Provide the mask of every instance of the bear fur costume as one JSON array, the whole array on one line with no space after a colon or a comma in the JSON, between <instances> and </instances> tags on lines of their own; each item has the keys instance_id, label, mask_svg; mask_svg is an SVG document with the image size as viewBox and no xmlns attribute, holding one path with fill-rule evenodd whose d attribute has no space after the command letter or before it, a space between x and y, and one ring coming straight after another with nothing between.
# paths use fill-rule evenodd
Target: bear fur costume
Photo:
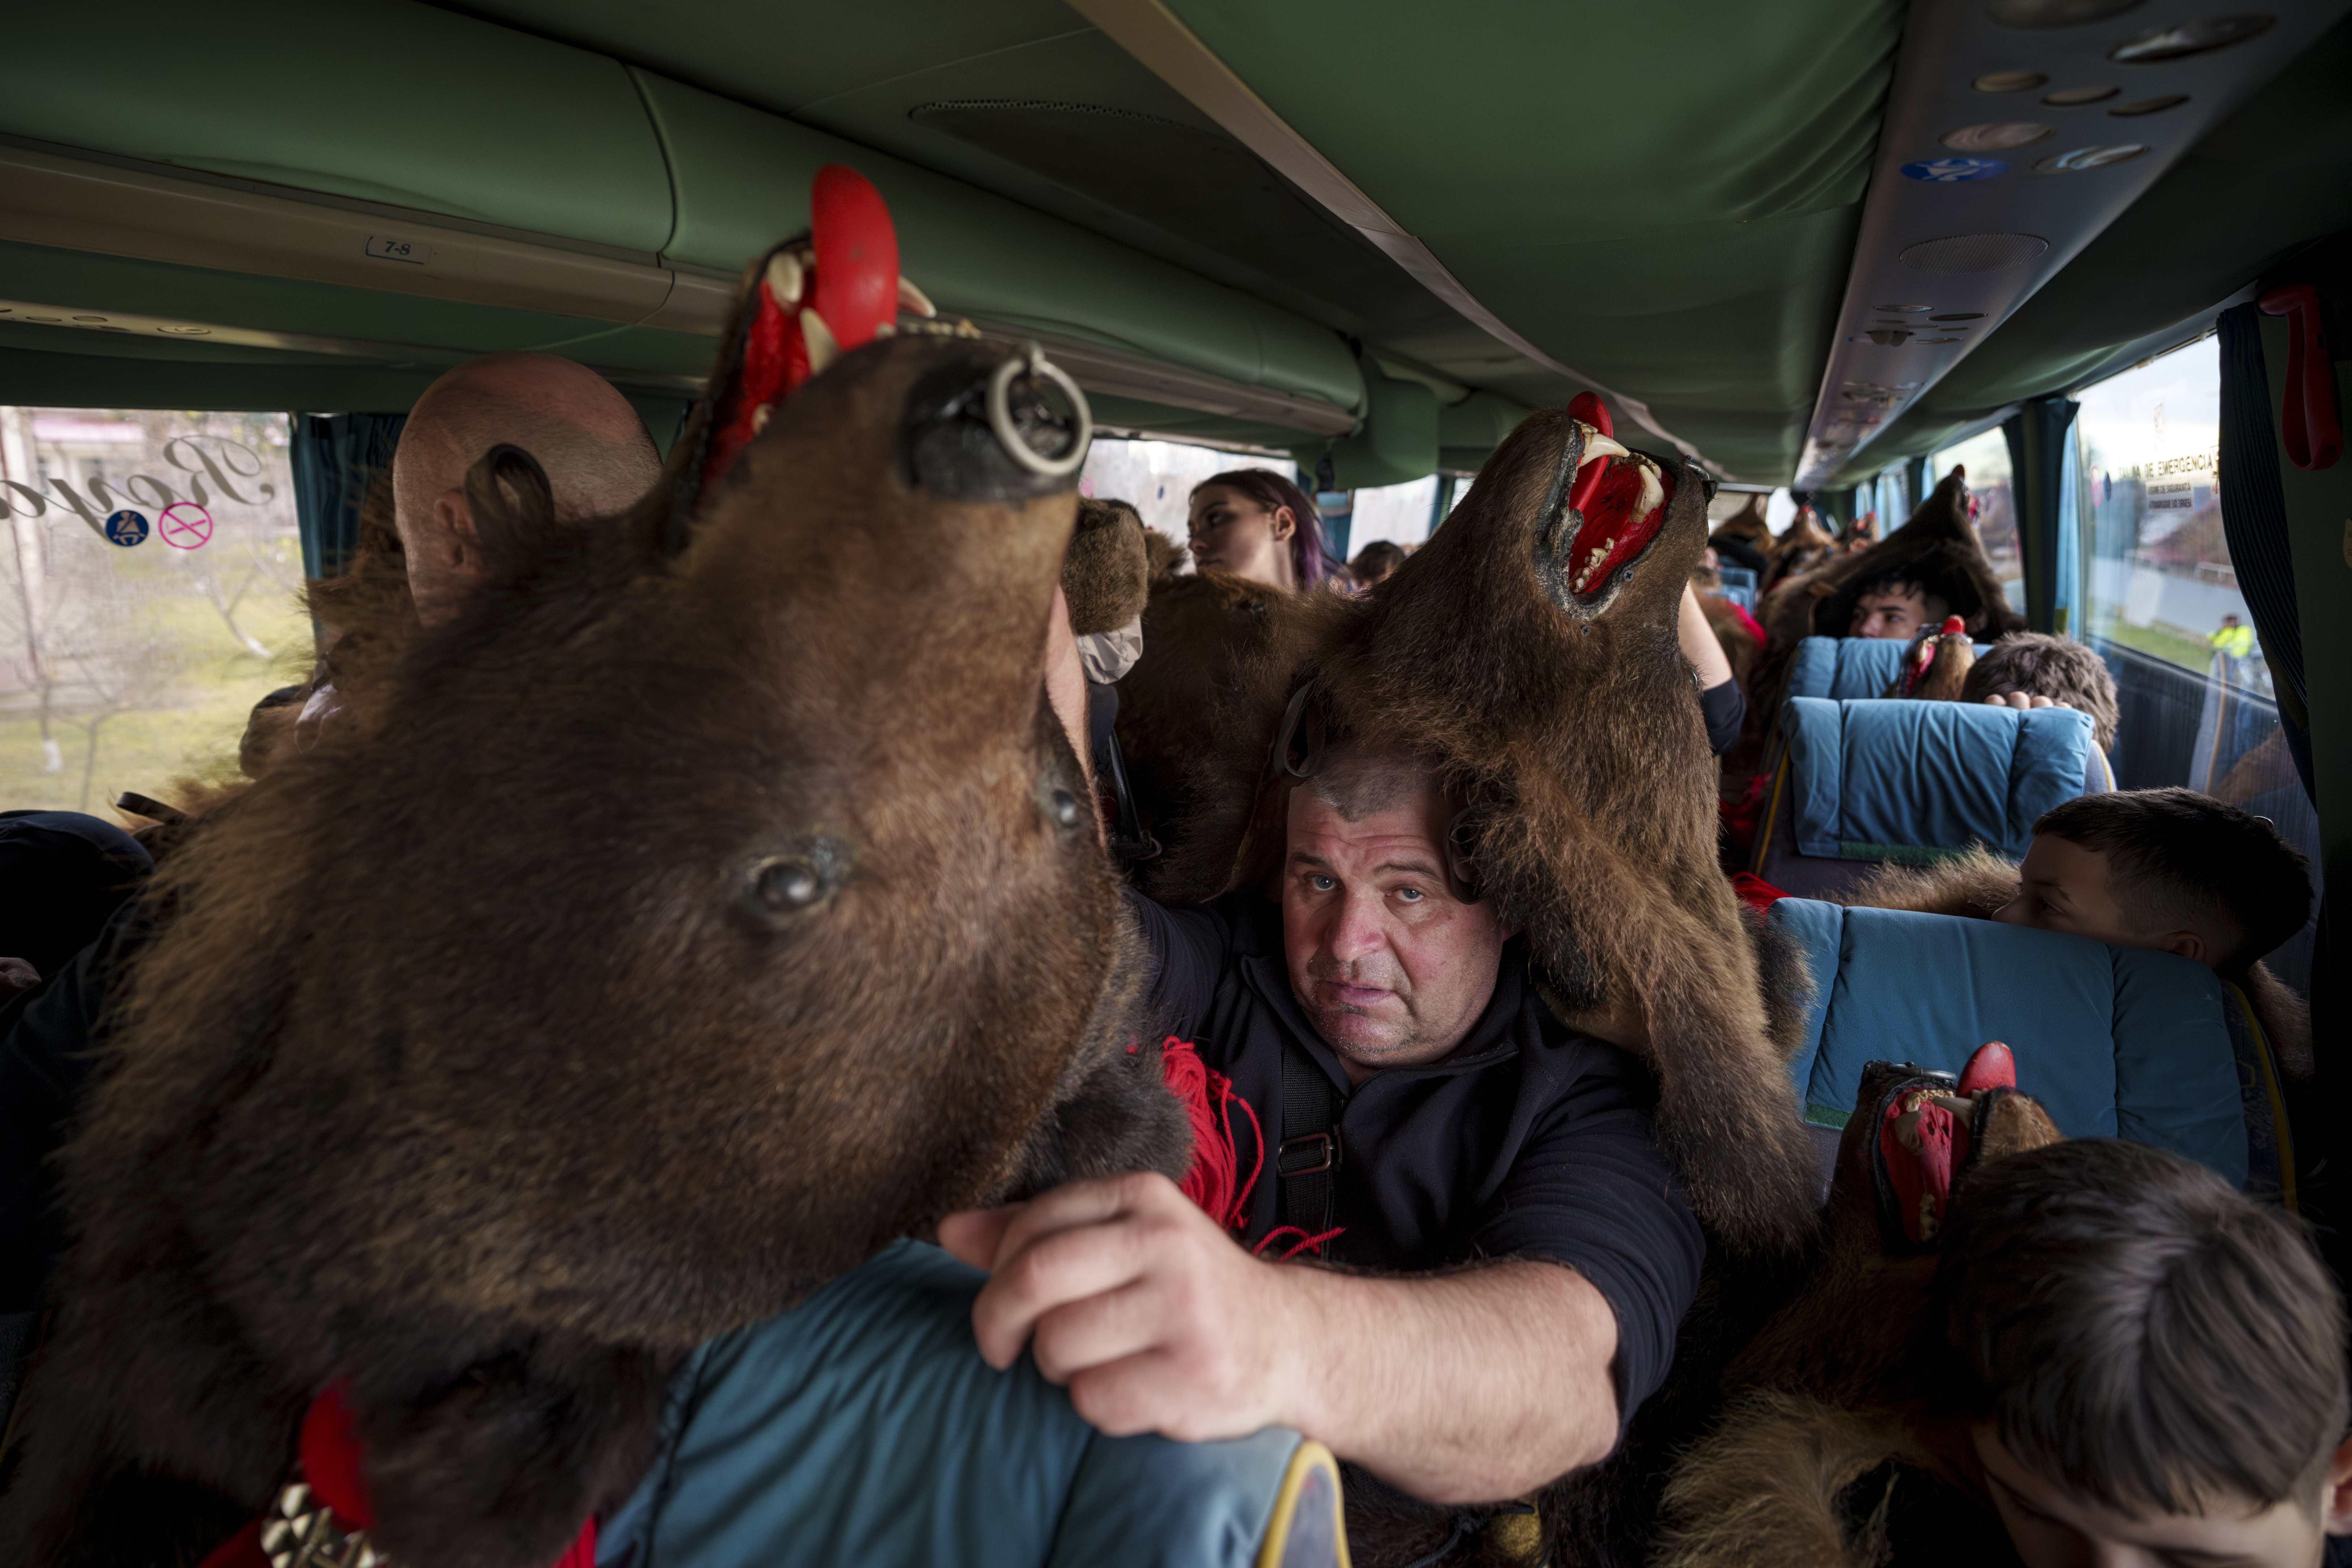
<instances>
[{"instance_id":1,"label":"bear fur costume","mask_svg":"<svg viewBox=\"0 0 2352 1568\"><path fill-rule=\"evenodd\" d=\"M1982 640L2025 628L2024 617L2010 608L2000 582L1968 513L1965 470L1957 465L1905 524L1864 552L1832 557L1810 571L1783 579L1767 593L1758 610L1773 654L1783 665L1798 641L1808 636L1843 637L1850 625L1855 601L1864 584L1892 574L1913 577L1947 600L1948 614L1960 616L1968 631Z\"/></svg>"},{"instance_id":2,"label":"bear fur costume","mask_svg":"<svg viewBox=\"0 0 2352 1568\"><path fill-rule=\"evenodd\" d=\"M1299 595L1213 570L1181 576L1155 571L1143 616L1143 653L1120 682L1117 730L1139 822L1173 852L1136 868L1146 891L1174 902L1202 901L1196 878L1184 881L1188 842L1204 832L1216 834L1230 826L1224 816L1236 785L1252 786L1264 764L1263 753L1244 761L1228 756L1220 737L1255 724L1244 693L1251 673L1297 668L1315 654L1349 614L1339 595L1323 592ZM1220 837L1207 852L1213 858L1231 849Z\"/></svg>"},{"instance_id":3,"label":"bear fur costume","mask_svg":"<svg viewBox=\"0 0 2352 1568\"><path fill-rule=\"evenodd\" d=\"M1887 1561L1884 1510L1873 1517L1864 1498L1862 1529L1848 1529L1841 1494L1889 1464L1953 1486L1916 1431L1934 1388L1936 1365L1950 1354L1928 1307L1937 1256L1888 1251L1876 1207L1870 1158L1880 1128L1877 1116L1856 1113L1845 1128L1806 1284L1730 1363L1718 1384L1723 1407L1710 1432L1675 1462L1665 1489L1664 1523L1653 1542L1650 1568L1865 1568ZM2012 1092L1992 1100L1980 1119L1969 1168L2062 1140L2039 1102ZM1944 1511L1942 1533L1958 1539L1990 1529L1990 1552L1974 1557L1965 1546L1945 1560L2006 1561L2007 1541L2000 1527L1963 1503ZM1873 1107L1912 1068L1879 1061L1866 1068L1856 1103ZM1954 1183L1953 1204L1966 1202L1966 1172Z\"/></svg>"},{"instance_id":4,"label":"bear fur costume","mask_svg":"<svg viewBox=\"0 0 2352 1568\"><path fill-rule=\"evenodd\" d=\"M1113 1170L1186 1171L1191 1136L1138 1016L1145 954L1085 805L1087 782L1043 693L1045 626L1076 511L1071 480L1041 479L1003 455L977 411L1001 348L909 333L850 353L782 406L726 480L699 493L709 410L638 511L600 527L554 530L546 479L525 453L494 448L467 480L478 521L547 547L373 675L370 697L217 811L160 875L169 919L135 973L124 1025L63 1163L76 1243L59 1273L51 1337L28 1378L0 1521L0 1560L36 1568L194 1563L264 1509L286 1478L299 1421L320 1389L346 1378L365 1444L376 1549L430 1568L545 1568L593 1510L620 1501L648 1463L669 1372L703 1340L769 1316L946 1211ZM714 381L725 394L743 354L740 312ZM1051 414L1014 383L1024 428L1050 427Z\"/></svg>"},{"instance_id":5,"label":"bear fur costume","mask_svg":"<svg viewBox=\"0 0 2352 1568\"><path fill-rule=\"evenodd\" d=\"M1349 1549L1358 1563L1590 1562L1636 1560L1667 1452L1696 1431L1721 1359L1752 1336L1769 1289L1802 1255L1814 1218L1813 1156L1790 1097L1759 1097L1756 1084L1782 1082L1811 985L1801 963L1744 919L1717 863L1714 777L1692 670L1675 640L1680 595L1706 540L1704 475L1682 467L1668 496L1601 578L1579 588L1573 573L1596 545L1569 495L1583 462L1647 463L1557 409L1530 416L1497 450L1444 526L1364 601L1195 579L1201 652L1162 667L1200 729L1185 819L1152 883L1163 900L1198 902L1266 882L1285 843L1287 794L1280 766L1316 744L1358 734L1431 758L1469 814L1457 838L1473 879L1511 922L1527 926L1538 980L1562 1020L1643 1054L1657 1075L1657 1134L1675 1158L1715 1253L1678 1343L1676 1370L1612 1460L1541 1489L1537 1519L1422 1503L1349 1472ZM1158 589L1147 616L1146 664L1153 658L1150 628L1173 590ZM1293 736L1280 734L1291 699L1307 691Z\"/></svg>"},{"instance_id":6,"label":"bear fur costume","mask_svg":"<svg viewBox=\"0 0 2352 1568\"><path fill-rule=\"evenodd\" d=\"M1087 498L1079 501L1076 526L1063 568L1062 582L1069 607L1073 634L1080 637L1112 631L1134 621L1144 612L1149 586L1147 530L1135 508L1124 501Z\"/></svg>"},{"instance_id":7,"label":"bear fur costume","mask_svg":"<svg viewBox=\"0 0 2352 1568\"><path fill-rule=\"evenodd\" d=\"M1608 574L1580 590L1570 570L1592 559L1587 521L1568 500L1582 462L1649 464L1559 410L1530 415L1496 451L1448 522L1365 601L1324 595L1269 597L1267 647L1234 658L1236 692L1202 766L1192 819L1156 880L1164 898L1196 902L1265 883L1283 853L1287 810L1277 737L1293 698L1307 692L1288 752L1305 738L1360 736L1430 758L1469 812L1456 834L1475 882L1512 923L1525 926L1546 998L1565 1021L1646 1056L1659 1079L1658 1134L1683 1171L1695 1208L1717 1242L1745 1252L1781 1253L1798 1243L1812 1213L1811 1154L1792 1101L1750 1105L1754 1083L1784 1073L1788 1051L1769 1022L1754 942L1717 861L1714 777L1692 669L1675 641L1680 595L1706 538L1704 475L1685 467L1665 500L1640 521L1647 540L1617 535Z\"/></svg>"}]
</instances>

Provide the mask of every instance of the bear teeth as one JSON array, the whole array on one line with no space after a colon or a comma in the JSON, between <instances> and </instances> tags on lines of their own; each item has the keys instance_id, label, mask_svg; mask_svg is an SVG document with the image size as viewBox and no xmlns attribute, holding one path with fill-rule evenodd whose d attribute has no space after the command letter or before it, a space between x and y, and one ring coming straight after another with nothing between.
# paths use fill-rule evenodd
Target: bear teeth
<instances>
[{"instance_id":1,"label":"bear teeth","mask_svg":"<svg viewBox=\"0 0 2352 1568\"><path fill-rule=\"evenodd\" d=\"M1572 581L1572 591L1580 595L1585 593L1593 574L1613 547L1616 541L1612 537L1604 540L1589 553L1585 564Z\"/></svg>"}]
</instances>

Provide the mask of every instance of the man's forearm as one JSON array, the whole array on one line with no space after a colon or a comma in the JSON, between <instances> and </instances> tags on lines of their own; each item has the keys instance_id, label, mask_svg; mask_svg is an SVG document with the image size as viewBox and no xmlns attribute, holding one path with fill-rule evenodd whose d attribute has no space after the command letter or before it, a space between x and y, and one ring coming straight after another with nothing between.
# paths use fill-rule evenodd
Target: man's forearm
<instances>
[{"instance_id":1,"label":"man's forearm","mask_svg":"<svg viewBox=\"0 0 2352 1568\"><path fill-rule=\"evenodd\" d=\"M1616 1349L1615 1316L1605 1298L1583 1277L1555 1264L1515 1260L1445 1275L1390 1279L1286 1268L1295 1308L1285 1329L1292 1339L1291 1423L1404 1490L1433 1501L1481 1501L1514 1497L1608 1454L1619 1420L1610 1369Z\"/></svg>"}]
</instances>

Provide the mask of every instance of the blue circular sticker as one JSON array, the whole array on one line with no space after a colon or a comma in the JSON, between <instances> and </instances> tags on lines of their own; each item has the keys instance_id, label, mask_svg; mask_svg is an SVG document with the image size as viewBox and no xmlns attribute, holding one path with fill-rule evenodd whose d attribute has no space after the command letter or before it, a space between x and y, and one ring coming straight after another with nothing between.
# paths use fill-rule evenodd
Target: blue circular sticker
<instances>
[{"instance_id":1,"label":"blue circular sticker","mask_svg":"<svg viewBox=\"0 0 2352 1568\"><path fill-rule=\"evenodd\" d=\"M105 523L105 533L110 541L119 546L131 547L143 542L149 535L148 520L137 510L125 510L111 514Z\"/></svg>"},{"instance_id":2,"label":"blue circular sticker","mask_svg":"<svg viewBox=\"0 0 2352 1568\"><path fill-rule=\"evenodd\" d=\"M1931 183L1961 183L1995 177L2008 172L2009 164L2002 161L1952 157L1907 163L1902 166L1901 173L1910 179Z\"/></svg>"}]
</instances>

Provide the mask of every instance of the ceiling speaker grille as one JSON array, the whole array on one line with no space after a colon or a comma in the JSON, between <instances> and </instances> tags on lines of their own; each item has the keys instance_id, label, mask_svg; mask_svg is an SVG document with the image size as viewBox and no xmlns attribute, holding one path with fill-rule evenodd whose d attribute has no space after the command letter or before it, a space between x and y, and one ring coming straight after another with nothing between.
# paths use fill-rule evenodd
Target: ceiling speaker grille
<instances>
[{"instance_id":1,"label":"ceiling speaker grille","mask_svg":"<svg viewBox=\"0 0 2352 1568\"><path fill-rule=\"evenodd\" d=\"M2042 237L2021 234L1981 234L1942 238L1916 244L1900 252L1898 259L1907 268L1925 272L1948 274L1985 273L2021 265L2040 258L2050 247Z\"/></svg>"}]
</instances>

